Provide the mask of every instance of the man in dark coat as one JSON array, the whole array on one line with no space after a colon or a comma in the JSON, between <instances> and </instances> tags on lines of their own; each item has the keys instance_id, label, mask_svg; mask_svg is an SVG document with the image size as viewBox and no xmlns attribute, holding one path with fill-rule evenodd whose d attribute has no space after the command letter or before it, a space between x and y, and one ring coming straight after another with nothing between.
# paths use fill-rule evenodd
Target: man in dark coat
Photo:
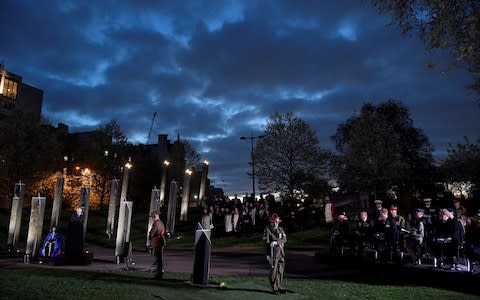
<instances>
[{"instance_id":1,"label":"man in dark coat","mask_svg":"<svg viewBox=\"0 0 480 300\"><path fill-rule=\"evenodd\" d=\"M65 251L65 255L70 258L74 260L81 260L84 255L84 227L85 216L81 207L77 207L70 220L68 226L67 238Z\"/></svg>"},{"instance_id":2,"label":"man in dark coat","mask_svg":"<svg viewBox=\"0 0 480 300\"><path fill-rule=\"evenodd\" d=\"M165 266L163 254L163 249L165 245L165 227L164 223L160 219L158 211L153 211L150 216L153 220L152 226L149 232L149 237L151 244L152 249L152 253L154 257L154 262L152 266L152 271L157 272L153 279L162 279L165 270Z\"/></svg>"}]
</instances>

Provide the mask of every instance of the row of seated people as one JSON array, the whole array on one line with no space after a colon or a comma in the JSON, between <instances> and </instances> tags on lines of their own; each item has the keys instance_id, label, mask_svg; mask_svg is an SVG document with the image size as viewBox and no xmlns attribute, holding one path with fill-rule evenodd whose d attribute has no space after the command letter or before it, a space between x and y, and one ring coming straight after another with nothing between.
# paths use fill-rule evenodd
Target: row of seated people
<instances>
[{"instance_id":1,"label":"row of seated people","mask_svg":"<svg viewBox=\"0 0 480 300\"><path fill-rule=\"evenodd\" d=\"M364 255L366 248L374 249L377 258L382 261L391 260L396 254L407 253L413 263L418 263L422 257L431 256L439 260L440 264L448 264L453 265L459 254L477 262L480 254L480 211L474 215L460 219L455 217L452 211L448 209L440 209L436 215L426 215L424 209L416 208L414 212L405 218L397 214L398 208L393 206L388 210L384 208L380 210L377 217L371 219L366 211L361 211L353 221L349 220L345 213L339 215L331 236L332 251L343 251L343 243L348 243L354 255Z\"/></svg>"}]
</instances>

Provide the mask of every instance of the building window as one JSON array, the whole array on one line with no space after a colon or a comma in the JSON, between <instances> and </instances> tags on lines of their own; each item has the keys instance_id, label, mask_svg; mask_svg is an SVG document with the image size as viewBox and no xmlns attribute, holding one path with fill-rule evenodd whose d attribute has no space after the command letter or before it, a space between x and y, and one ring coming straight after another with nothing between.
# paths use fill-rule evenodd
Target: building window
<instances>
[{"instance_id":1,"label":"building window","mask_svg":"<svg viewBox=\"0 0 480 300\"><path fill-rule=\"evenodd\" d=\"M7 77L4 78L3 90L2 92L3 96L13 99L16 99L17 95L18 86L18 82L15 81Z\"/></svg>"}]
</instances>

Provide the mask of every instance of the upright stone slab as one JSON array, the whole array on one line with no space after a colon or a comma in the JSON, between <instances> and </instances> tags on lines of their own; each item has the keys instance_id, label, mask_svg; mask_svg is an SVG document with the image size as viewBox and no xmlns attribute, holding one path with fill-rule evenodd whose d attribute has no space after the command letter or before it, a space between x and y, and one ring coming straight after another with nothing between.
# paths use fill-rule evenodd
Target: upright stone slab
<instances>
[{"instance_id":1,"label":"upright stone slab","mask_svg":"<svg viewBox=\"0 0 480 300\"><path fill-rule=\"evenodd\" d=\"M40 246L42 242L42 232L44 216L46 198L38 196L39 197L32 197L31 210L29 224L27 239L26 249L25 254L25 262L29 262L33 259L36 259L38 255Z\"/></svg>"},{"instance_id":2,"label":"upright stone slab","mask_svg":"<svg viewBox=\"0 0 480 300\"><path fill-rule=\"evenodd\" d=\"M153 220L150 216L153 211L156 211L160 213L161 206L160 205L160 194L158 189L154 188L153 190L152 188L151 195L150 208L148 216L148 222L146 236L146 247L149 248L150 246L149 232L153 224Z\"/></svg>"},{"instance_id":3,"label":"upright stone slab","mask_svg":"<svg viewBox=\"0 0 480 300\"><path fill-rule=\"evenodd\" d=\"M177 200L178 186L176 182L172 180L170 187L169 198L168 207L167 218L166 231L173 234L174 232L175 226L175 222L177 207Z\"/></svg>"},{"instance_id":4,"label":"upright stone slab","mask_svg":"<svg viewBox=\"0 0 480 300\"><path fill-rule=\"evenodd\" d=\"M113 235L115 226L115 222L116 208L118 204L119 195L119 191L120 181L117 179L113 179L112 182L111 187L110 198L108 214L107 219L106 235L110 238Z\"/></svg>"},{"instance_id":5,"label":"upright stone slab","mask_svg":"<svg viewBox=\"0 0 480 300\"><path fill-rule=\"evenodd\" d=\"M129 176L130 168L132 167L126 165L124 168L124 172L123 177L121 191L120 201L125 201L127 200L128 186Z\"/></svg>"},{"instance_id":6,"label":"upright stone slab","mask_svg":"<svg viewBox=\"0 0 480 300\"><path fill-rule=\"evenodd\" d=\"M191 172L192 171L188 170L185 172L184 179L184 185L182 193L182 199L180 213L180 220L181 222L185 222L187 221L189 202L190 196L191 176Z\"/></svg>"},{"instance_id":7,"label":"upright stone slab","mask_svg":"<svg viewBox=\"0 0 480 300\"><path fill-rule=\"evenodd\" d=\"M195 243L194 262L192 280L192 284L204 285L208 285L209 271L210 264L211 250L210 229L203 229L201 225L202 224L198 224L198 228L195 233Z\"/></svg>"},{"instance_id":8,"label":"upright stone slab","mask_svg":"<svg viewBox=\"0 0 480 300\"><path fill-rule=\"evenodd\" d=\"M123 261L126 257L131 255L131 253L125 253L126 245L128 250L132 248L129 246L130 240L130 236L131 222L133 203L132 201L120 201L119 213L119 217L116 237L116 241L115 256L118 263Z\"/></svg>"},{"instance_id":9,"label":"upright stone slab","mask_svg":"<svg viewBox=\"0 0 480 300\"><path fill-rule=\"evenodd\" d=\"M201 202L203 198L204 200L206 188L206 183L208 175L208 171L209 165L207 161L205 161L203 165L201 179L199 191L198 200L199 201L197 204L198 206Z\"/></svg>"},{"instance_id":10,"label":"upright stone slab","mask_svg":"<svg viewBox=\"0 0 480 300\"><path fill-rule=\"evenodd\" d=\"M80 193L80 207L82 207L84 212L83 234L83 242L85 243L86 236L86 232L88 220L89 207L89 203L90 189L87 187L82 187Z\"/></svg>"},{"instance_id":11,"label":"upright stone slab","mask_svg":"<svg viewBox=\"0 0 480 300\"><path fill-rule=\"evenodd\" d=\"M161 183L160 188L160 196L159 194L160 207L162 207L164 205L166 189L167 171L168 164L165 164L164 162L162 173Z\"/></svg>"},{"instance_id":12,"label":"upright stone slab","mask_svg":"<svg viewBox=\"0 0 480 300\"><path fill-rule=\"evenodd\" d=\"M14 195L12 201L12 205L9 226L8 236L7 241L7 245L9 252L13 252L17 250L17 247L20 230L22 217L23 206L25 190L25 184L20 182L15 184L14 191Z\"/></svg>"},{"instance_id":13,"label":"upright stone slab","mask_svg":"<svg viewBox=\"0 0 480 300\"><path fill-rule=\"evenodd\" d=\"M52 226L58 227L58 222L61 209L64 187L64 178L63 176L59 176L56 183L55 190L54 198L52 208L52 213L51 217L50 228L54 227Z\"/></svg>"}]
</instances>

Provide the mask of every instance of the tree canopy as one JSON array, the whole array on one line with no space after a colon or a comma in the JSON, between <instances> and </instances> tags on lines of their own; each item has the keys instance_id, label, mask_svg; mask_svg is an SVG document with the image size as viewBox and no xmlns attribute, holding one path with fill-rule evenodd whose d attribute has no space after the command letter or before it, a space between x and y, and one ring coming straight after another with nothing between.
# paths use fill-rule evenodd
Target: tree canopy
<instances>
[{"instance_id":1,"label":"tree canopy","mask_svg":"<svg viewBox=\"0 0 480 300\"><path fill-rule=\"evenodd\" d=\"M467 68L473 78L473 84L470 86L480 95L480 1L476 0L437 0L433 1L417 0L372 0L373 4L379 9L381 13L387 13L392 14L393 21L398 24L404 35L414 31L418 31L419 36L426 44L427 50L439 49L443 49L451 52L456 58L456 64Z\"/></svg>"},{"instance_id":2,"label":"tree canopy","mask_svg":"<svg viewBox=\"0 0 480 300\"><path fill-rule=\"evenodd\" d=\"M440 168L443 174L443 177L448 185L449 183L451 192L462 192L462 190L471 195L476 190L477 192L480 188L480 140L473 144L469 139L465 137L464 143L458 143L456 146L450 145L447 150L448 154L446 158L442 161Z\"/></svg>"},{"instance_id":3,"label":"tree canopy","mask_svg":"<svg viewBox=\"0 0 480 300\"><path fill-rule=\"evenodd\" d=\"M310 183L313 178L321 178L326 173L329 154L320 149L318 139L315 133L306 122L290 112L284 115L277 113L273 114L267 124L264 134L264 138L258 140L254 153L256 172L260 184L268 190L282 192L290 197L294 195L294 190L302 190L305 184Z\"/></svg>"},{"instance_id":4,"label":"tree canopy","mask_svg":"<svg viewBox=\"0 0 480 300\"><path fill-rule=\"evenodd\" d=\"M333 171L343 188L350 191L385 192L394 186L413 189L423 182L432 180L433 172L433 165L432 148L428 139L420 129L414 127L407 108L399 102L391 100L377 105L368 103L363 106L360 113L351 117L345 122L339 125L336 134L332 136L338 153L333 166Z\"/></svg>"},{"instance_id":5,"label":"tree canopy","mask_svg":"<svg viewBox=\"0 0 480 300\"><path fill-rule=\"evenodd\" d=\"M21 181L26 183L28 188L34 183L50 173L61 169L62 149L54 133L50 129L48 124L41 125L39 119L32 114L19 111L14 111L11 116L4 119L0 122L0 178L2 193L6 190L12 190L15 182Z\"/></svg>"}]
</instances>

